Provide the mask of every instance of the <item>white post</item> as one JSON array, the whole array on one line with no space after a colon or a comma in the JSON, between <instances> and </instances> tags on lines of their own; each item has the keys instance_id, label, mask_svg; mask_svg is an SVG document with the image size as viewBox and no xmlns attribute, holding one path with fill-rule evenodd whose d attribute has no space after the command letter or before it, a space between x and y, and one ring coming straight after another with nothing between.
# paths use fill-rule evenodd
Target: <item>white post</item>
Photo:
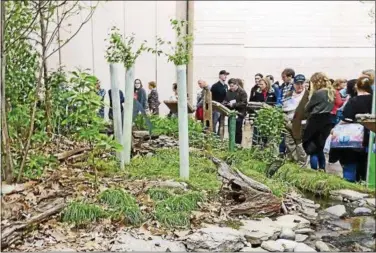
<instances>
[{"instance_id":1,"label":"white post","mask_svg":"<svg viewBox=\"0 0 376 253\"><path fill-rule=\"evenodd\" d=\"M180 177L183 179L189 179L189 149L188 126L188 119L187 98L186 75L186 65L180 65L176 67L177 74L178 94L178 111L179 133L179 144L180 166Z\"/></svg>"},{"instance_id":2,"label":"white post","mask_svg":"<svg viewBox=\"0 0 376 253\"><path fill-rule=\"evenodd\" d=\"M121 64L117 63L113 64L110 64L111 87L111 89L112 109L113 113L113 125L114 129L115 139L118 143L122 144L122 123L121 118L122 120L121 109L119 91L119 71L122 66ZM120 166L123 170L124 166L124 158L122 154L122 152L117 152L116 155L118 159L119 161L120 159Z\"/></svg>"},{"instance_id":3,"label":"white post","mask_svg":"<svg viewBox=\"0 0 376 253\"><path fill-rule=\"evenodd\" d=\"M125 76L125 94L124 113L123 118L124 116L123 135L123 141L122 143L124 148L123 151L124 161L125 165L130 163L131 154L132 136L133 115L134 87L134 65L128 69L126 69Z\"/></svg>"}]
</instances>

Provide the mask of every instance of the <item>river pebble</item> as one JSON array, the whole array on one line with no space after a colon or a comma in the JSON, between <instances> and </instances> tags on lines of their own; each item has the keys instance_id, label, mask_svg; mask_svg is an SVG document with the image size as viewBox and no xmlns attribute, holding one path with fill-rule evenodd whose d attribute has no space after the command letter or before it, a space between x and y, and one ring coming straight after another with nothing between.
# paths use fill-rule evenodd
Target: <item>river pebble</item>
<instances>
[{"instance_id":1,"label":"river pebble","mask_svg":"<svg viewBox=\"0 0 376 253\"><path fill-rule=\"evenodd\" d=\"M320 252L329 252L331 251L328 245L325 243L321 241L317 241L315 244L316 249Z\"/></svg>"},{"instance_id":2,"label":"river pebble","mask_svg":"<svg viewBox=\"0 0 376 253\"><path fill-rule=\"evenodd\" d=\"M282 228L282 229L281 233L279 237L280 239L295 240L295 232L290 228Z\"/></svg>"},{"instance_id":3,"label":"river pebble","mask_svg":"<svg viewBox=\"0 0 376 253\"><path fill-rule=\"evenodd\" d=\"M308 235L300 234L296 234L295 241L298 242L304 242L309 236Z\"/></svg>"},{"instance_id":4,"label":"river pebble","mask_svg":"<svg viewBox=\"0 0 376 253\"><path fill-rule=\"evenodd\" d=\"M261 248L262 248L270 252L282 252L284 251L284 247L283 246L280 242L274 241L268 240L270 241L265 241L261 244Z\"/></svg>"},{"instance_id":5,"label":"river pebble","mask_svg":"<svg viewBox=\"0 0 376 253\"><path fill-rule=\"evenodd\" d=\"M284 248L284 251L287 252L293 252L294 250L294 249L298 243L299 242L297 242L290 240L283 239L279 239L275 242L281 243Z\"/></svg>"},{"instance_id":6,"label":"river pebble","mask_svg":"<svg viewBox=\"0 0 376 253\"><path fill-rule=\"evenodd\" d=\"M359 207L355 209L354 212L355 215L372 215L372 210L368 209L370 208L363 207Z\"/></svg>"},{"instance_id":7,"label":"river pebble","mask_svg":"<svg viewBox=\"0 0 376 253\"><path fill-rule=\"evenodd\" d=\"M294 249L294 252L317 252L316 250L303 243L298 243Z\"/></svg>"},{"instance_id":8,"label":"river pebble","mask_svg":"<svg viewBox=\"0 0 376 253\"><path fill-rule=\"evenodd\" d=\"M345 206L343 205L338 205L330 207L324 210L326 211L326 212L338 217L341 218L347 215Z\"/></svg>"}]
</instances>

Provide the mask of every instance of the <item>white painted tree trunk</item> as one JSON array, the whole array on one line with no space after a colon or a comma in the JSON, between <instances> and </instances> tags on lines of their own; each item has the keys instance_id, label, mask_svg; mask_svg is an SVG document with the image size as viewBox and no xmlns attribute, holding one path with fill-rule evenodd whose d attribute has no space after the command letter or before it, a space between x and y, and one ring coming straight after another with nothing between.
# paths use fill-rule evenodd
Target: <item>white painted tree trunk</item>
<instances>
[{"instance_id":1,"label":"white painted tree trunk","mask_svg":"<svg viewBox=\"0 0 376 253\"><path fill-rule=\"evenodd\" d=\"M124 116L123 136L123 140L122 144L124 148L123 151L124 161L125 165L130 163L131 154L132 136L133 114L134 87L134 66L130 67L132 68L126 69L125 78L125 94L124 113L123 118Z\"/></svg>"},{"instance_id":2,"label":"white painted tree trunk","mask_svg":"<svg viewBox=\"0 0 376 253\"><path fill-rule=\"evenodd\" d=\"M118 143L122 144L122 120L121 109L119 91L120 82L119 79L119 72L122 65L118 63L117 63L110 64L111 88L112 107L113 117L113 125L114 129L115 139ZM116 153L117 158L120 162L120 166L123 170L124 166L124 159L123 152L121 151Z\"/></svg>"},{"instance_id":3,"label":"white painted tree trunk","mask_svg":"<svg viewBox=\"0 0 376 253\"><path fill-rule=\"evenodd\" d=\"M188 126L188 119L187 98L186 75L186 65L180 65L176 67L177 74L178 94L178 110L179 132L179 144L180 166L180 177L183 179L189 179L189 149Z\"/></svg>"}]
</instances>

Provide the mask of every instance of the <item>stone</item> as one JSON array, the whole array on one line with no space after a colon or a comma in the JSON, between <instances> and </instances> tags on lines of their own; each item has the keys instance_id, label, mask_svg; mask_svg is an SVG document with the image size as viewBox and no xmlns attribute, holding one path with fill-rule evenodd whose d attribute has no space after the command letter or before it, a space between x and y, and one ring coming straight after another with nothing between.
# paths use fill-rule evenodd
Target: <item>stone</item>
<instances>
[{"instance_id":1,"label":"stone","mask_svg":"<svg viewBox=\"0 0 376 253\"><path fill-rule=\"evenodd\" d=\"M297 242L290 240L282 239L278 239L277 242L282 244L283 248L284 246L284 251L287 252L293 252L294 250L294 249L298 243L299 242Z\"/></svg>"},{"instance_id":2,"label":"stone","mask_svg":"<svg viewBox=\"0 0 376 253\"><path fill-rule=\"evenodd\" d=\"M307 228L311 227L310 226L310 221L297 215L285 215L277 218L275 222L282 228L289 228L293 230L294 231L298 229Z\"/></svg>"},{"instance_id":3,"label":"stone","mask_svg":"<svg viewBox=\"0 0 376 253\"><path fill-rule=\"evenodd\" d=\"M312 229L308 228L302 228L304 229L299 229L294 232L297 234L312 234L316 232Z\"/></svg>"},{"instance_id":4,"label":"stone","mask_svg":"<svg viewBox=\"0 0 376 253\"><path fill-rule=\"evenodd\" d=\"M258 239L262 241L264 241L268 240L277 234L278 235L281 231L281 227L269 218L264 218L260 220L240 220L243 224L239 229L240 232L243 233L247 241Z\"/></svg>"},{"instance_id":5,"label":"stone","mask_svg":"<svg viewBox=\"0 0 376 253\"><path fill-rule=\"evenodd\" d=\"M359 207L355 209L354 212L355 215L372 215L372 210L368 209L370 208L363 207Z\"/></svg>"},{"instance_id":6,"label":"stone","mask_svg":"<svg viewBox=\"0 0 376 253\"><path fill-rule=\"evenodd\" d=\"M331 251L329 246L325 243L321 241L317 241L315 244L316 249L320 252L329 252Z\"/></svg>"},{"instance_id":7,"label":"stone","mask_svg":"<svg viewBox=\"0 0 376 253\"><path fill-rule=\"evenodd\" d=\"M295 241L298 242L304 242L309 236L308 235L300 234L296 234Z\"/></svg>"},{"instance_id":8,"label":"stone","mask_svg":"<svg viewBox=\"0 0 376 253\"><path fill-rule=\"evenodd\" d=\"M331 214L337 217L341 218L347 215L345 206L343 205L337 205L335 206L330 207L324 210L326 211L326 212Z\"/></svg>"},{"instance_id":9,"label":"stone","mask_svg":"<svg viewBox=\"0 0 376 253\"><path fill-rule=\"evenodd\" d=\"M208 227L199 229L199 230L183 239L186 246L189 251L222 251L231 252L238 251L244 247L245 243L245 239L243 235L240 231L227 227L210 226Z\"/></svg>"},{"instance_id":10,"label":"stone","mask_svg":"<svg viewBox=\"0 0 376 253\"><path fill-rule=\"evenodd\" d=\"M362 193L361 193L351 190L347 189L341 189L343 190L339 190L331 191L330 194L336 196L340 196L343 198L345 198L351 201L355 201L366 198L370 195Z\"/></svg>"},{"instance_id":11,"label":"stone","mask_svg":"<svg viewBox=\"0 0 376 253\"><path fill-rule=\"evenodd\" d=\"M262 242L261 240L257 238L252 238L254 237L250 236L245 235L245 238L249 244L250 243L253 247L257 247L261 246Z\"/></svg>"},{"instance_id":12,"label":"stone","mask_svg":"<svg viewBox=\"0 0 376 253\"><path fill-rule=\"evenodd\" d=\"M260 247L270 252L283 252L284 250L284 248L282 244L276 241L270 241L272 240L267 241L264 241Z\"/></svg>"},{"instance_id":13,"label":"stone","mask_svg":"<svg viewBox=\"0 0 376 253\"><path fill-rule=\"evenodd\" d=\"M182 242L172 241L167 240L162 238L158 236L151 236L152 240L146 240L134 238L133 236L128 233L120 233L115 239L115 241L111 248L111 251L143 251L164 252L168 249L173 252L176 251L186 252L187 250Z\"/></svg>"},{"instance_id":14,"label":"stone","mask_svg":"<svg viewBox=\"0 0 376 253\"><path fill-rule=\"evenodd\" d=\"M139 139L143 138L147 136L149 136L149 132L147 131L133 131L132 134L134 137Z\"/></svg>"},{"instance_id":15,"label":"stone","mask_svg":"<svg viewBox=\"0 0 376 253\"><path fill-rule=\"evenodd\" d=\"M269 252L260 247L254 248L250 247L246 247L242 249L241 248L240 252Z\"/></svg>"},{"instance_id":16,"label":"stone","mask_svg":"<svg viewBox=\"0 0 376 253\"><path fill-rule=\"evenodd\" d=\"M375 207L376 205L376 199L372 198L369 198L365 199L368 205L372 207Z\"/></svg>"},{"instance_id":17,"label":"stone","mask_svg":"<svg viewBox=\"0 0 376 253\"><path fill-rule=\"evenodd\" d=\"M295 240L295 232L290 228L285 227L284 229L283 227L281 233L279 237L280 239Z\"/></svg>"},{"instance_id":18,"label":"stone","mask_svg":"<svg viewBox=\"0 0 376 253\"><path fill-rule=\"evenodd\" d=\"M317 252L316 250L303 243L297 243L296 247L294 248L294 252Z\"/></svg>"}]
</instances>

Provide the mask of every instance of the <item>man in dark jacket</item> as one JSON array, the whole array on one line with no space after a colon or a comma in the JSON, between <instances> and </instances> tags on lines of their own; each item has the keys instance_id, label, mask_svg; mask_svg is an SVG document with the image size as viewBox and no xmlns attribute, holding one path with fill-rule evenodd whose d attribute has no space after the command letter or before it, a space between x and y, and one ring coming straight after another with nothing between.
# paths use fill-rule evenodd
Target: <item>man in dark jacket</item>
<instances>
[{"instance_id":1,"label":"man in dark jacket","mask_svg":"<svg viewBox=\"0 0 376 253\"><path fill-rule=\"evenodd\" d=\"M224 104L231 109L235 110L239 113L236 120L236 126L235 143L237 144L241 144L242 140L242 131L243 121L246 114L247 100L247 94L239 85L236 79L231 79L229 82L230 91L227 94Z\"/></svg>"},{"instance_id":2,"label":"man in dark jacket","mask_svg":"<svg viewBox=\"0 0 376 253\"><path fill-rule=\"evenodd\" d=\"M212 96L212 100L221 103L225 100L228 89L228 87L225 83L227 76L231 73L229 73L225 70L221 70L219 73L219 81L216 83L212 85L211 90ZM213 110L213 131L218 133L219 135L220 130L220 126L219 126L218 127L218 131L216 131L217 125L218 124L219 125L220 117L221 116L220 112L216 111Z\"/></svg>"},{"instance_id":3,"label":"man in dark jacket","mask_svg":"<svg viewBox=\"0 0 376 253\"><path fill-rule=\"evenodd\" d=\"M255 76L255 84L252 88L250 94L249 102L250 101L252 101L259 87L259 83L260 81L263 77L264 76L260 73L257 73Z\"/></svg>"}]
</instances>

